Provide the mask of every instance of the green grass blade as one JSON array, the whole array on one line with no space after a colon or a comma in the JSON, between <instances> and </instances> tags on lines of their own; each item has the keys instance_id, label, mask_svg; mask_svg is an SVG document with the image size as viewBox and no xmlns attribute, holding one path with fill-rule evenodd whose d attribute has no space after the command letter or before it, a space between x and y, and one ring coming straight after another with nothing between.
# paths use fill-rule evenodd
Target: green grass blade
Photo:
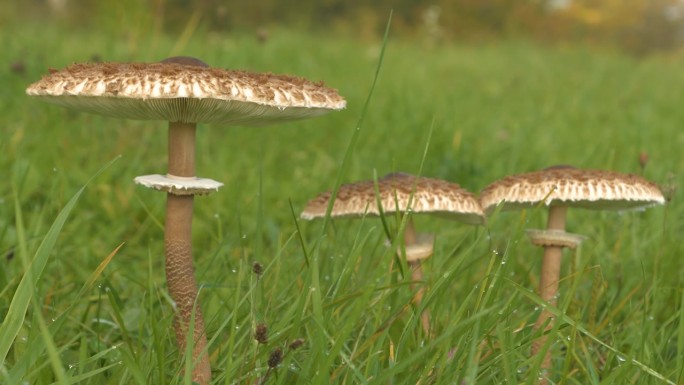
<instances>
[{"instance_id":1,"label":"green grass blade","mask_svg":"<svg viewBox=\"0 0 684 385\"><path fill-rule=\"evenodd\" d=\"M48 354L48 358L51 364L54 374L57 379L59 384L64 385L69 384L57 348L45 322L45 320L41 313L41 309L34 296L31 302L33 306L33 310L37 315L36 319L39 327L40 332Z\"/></svg>"},{"instance_id":2,"label":"green grass blade","mask_svg":"<svg viewBox=\"0 0 684 385\"><path fill-rule=\"evenodd\" d=\"M679 310L679 320L677 340L677 350L679 359L677 361L677 369L678 383L684 383L684 291L682 293Z\"/></svg>"},{"instance_id":3,"label":"green grass blade","mask_svg":"<svg viewBox=\"0 0 684 385\"><path fill-rule=\"evenodd\" d=\"M642 362L633 358L626 358L630 355L623 352L601 340L584 327L568 316L562 311L555 307L547 305L545 309L552 313L558 321L564 322L572 326L595 342L609 350L616 355L625 359L631 362L631 364L640 369L644 372L666 384L675 385L675 383L664 375ZM535 294L530 292L520 285L512 281L508 280L518 291L529 299L537 303L542 304L542 300ZM559 328L561 324L557 324L554 328Z\"/></svg>"},{"instance_id":4,"label":"green grass blade","mask_svg":"<svg viewBox=\"0 0 684 385\"><path fill-rule=\"evenodd\" d=\"M25 353L14 365L9 374L10 378L17 378L27 371L42 355L46 345L42 343L37 339L33 339L27 348ZM102 261L89 277L81 288L76 296L78 298L83 297L93 286L104 270L123 245L122 243L106 257ZM55 335L62 327L78 302L72 302L48 327L50 334Z\"/></svg>"},{"instance_id":5,"label":"green grass blade","mask_svg":"<svg viewBox=\"0 0 684 385\"><path fill-rule=\"evenodd\" d=\"M33 291L35 287L34 283L39 279L46 265L50 254L64 225L76 203L88 184L97 176L117 160L119 156L101 168L83 187L78 190L61 211L43 239L35 254L33 261L22 278L13 297L4 321L0 327L0 366L4 366L5 360L10 348L20 329L24 321L29 304L33 295ZM15 209L20 212L18 197L15 201Z\"/></svg>"},{"instance_id":6,"label":"green grass blade","mask_svg":"<svg viewBox=\"0 0 684 385\"><path fill-rule=\"evenodd\" d=\"M392 17L392 13L390 12L384 35L379 57L372 83L354 131L348 145L339 169L326 213L321 230L319 239L321 239L327 227L335 200L344 175L348 166L360 134L362 129L362 124L364 121L377 84L384 59L386 48L389 38L389 34Z\"/></svg>"}]
</instances>

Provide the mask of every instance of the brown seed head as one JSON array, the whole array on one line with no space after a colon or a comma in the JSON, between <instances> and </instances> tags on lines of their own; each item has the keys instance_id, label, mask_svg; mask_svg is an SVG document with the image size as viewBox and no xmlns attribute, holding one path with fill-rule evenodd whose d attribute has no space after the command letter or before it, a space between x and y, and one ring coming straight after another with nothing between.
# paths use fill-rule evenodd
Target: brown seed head
<instances>
[{"instance_id":1,"label":"brown seed head","mask_svg":"<svg viewBox=\"0 0 684 385\"><path fill-rule=\"evenodd\" d=\"M302 346L305 342L306 341L302 338L298 338L291 342L288 347L289 350L296 350Z\"/></svg>"},{"instance_id":2,"label":"brown seed head","mask_svg":"<svg viewBox=\"0 0 684 385\"><path fill-rule=\"evenodd\" d=\"M255 340L260 344L267 344L268 342L268 329L267 325L263 323L260 323L256 325L254 336Z\"/></svg>"},{"instance_id":3,"label":"brown seed head","mask_svg":"<svg viewBox=\"0 0 684 385\"><path fill-rule=\"evenodd\" d=\"M639 163L642 170L645 168L648 163L649 159L649 155L648 152L644 151L641 151L639 155Z\"/></svg>"},{"instance_id":4,"label":"brown seed head","mask_svg":"<svg viewBox=\"0 0 684 385\"><path fill-rule=\"evenodd\" d=\"M263 272L263 265L260 265L262 264L258 262L254 262L252 267L253 273L257 275L257 276L261 276Z\"/></svg>"},{"instance_id":5,"label":"brown seed head","mask_svg":"<svg viewBox=\"0 0 684 385\"><path fill-rule=\"evenodd\" d=\"M275 368L282 362L283 356L283 351L280 347L276 347L269 356L268 363L269 368Z\"/></svg>"}]
</instances>

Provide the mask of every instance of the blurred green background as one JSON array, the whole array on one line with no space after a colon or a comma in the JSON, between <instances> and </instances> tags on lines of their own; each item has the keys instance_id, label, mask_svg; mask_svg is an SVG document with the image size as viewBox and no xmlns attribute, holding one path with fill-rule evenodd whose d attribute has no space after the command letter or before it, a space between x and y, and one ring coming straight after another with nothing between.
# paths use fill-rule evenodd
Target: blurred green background
<instances>
[{"instance_id":1,"label":"blurred green background","mask_svg":"<svg viewBox=\"0 0 684 385\"><path fill-rule=\"evenodd\" d=\"M680 0L520 0L437 0L431 1L409 0L302 0L295 3L278 0L234 1L210 0L185 1L181 0L123 0L114 2L85 0L4 1L0 8L0 22L6 26L31 20L40 23L60 23L73 29L92 30L108 30L130 39L143 35L166 33L176 34L197 28L209 32L253 32L261 39L268 39L270 30L283 27L295 28L317 34L323 33L342 34L368 39L381 35L391 9L393 13L393 34L405 37L425 39L430 42L461 41L490 41L503 38L526 38L549 43L589 43L621 50L639 55L680 49L683 41L684 5Z\"/></svg>"}]
</instances>

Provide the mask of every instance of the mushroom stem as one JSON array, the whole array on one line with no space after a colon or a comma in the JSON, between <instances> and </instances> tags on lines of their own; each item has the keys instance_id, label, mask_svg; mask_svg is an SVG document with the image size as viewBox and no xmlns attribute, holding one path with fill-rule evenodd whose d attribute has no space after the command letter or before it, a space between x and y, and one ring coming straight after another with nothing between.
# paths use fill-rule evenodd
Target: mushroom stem
<instances>
[{"instance_id":1,"label":"mushroom stem","mask_svg":"<svg viewBox=\"0 0 684 385\"><path fill-rule=\"evenodd\" d=\"M211 369L207 349L207 341L203 318L199 304L197 283L195 279L192 252L192 237L193 195L175 195L170 192L167 196L167 208L165 232L166 276L170 296L175 301L177 309L174 319L174 325L180 354L183 354L188 343L190 323L193 322L193 346L192 357L193 363L192 380L202 385L208 384L211 379ZM195 124L171 122L169 126L169 176L184 177L195 177Z\"/></svg>"},{"instance_id":2,"label":"mushroom stem","mask_svg":"<svg viewBox=\"0 0 684 385\"><path fill-rule=\"evenodd\" d=\"M196 124L192 123L171 122L169 125L168 150L168 171L169 175L180 177L195 177L195 146Z\"/></svg>"},{"instance_id":3,"label":"mushroom stem","mask_svg":"<svg viewBox=\"0 0 684 385\"><path fill-rule=\"evenodd\" d=\"M417 240L417 235L412 217L408 217L406 225L404 231L404 243L406 246L410 246L416 244Z\"/></svg>"},{"instance_id":4,"label":"mushroom stem","mask_svg":"<svg viewBox=\"0 0 684 385\"><path fill-rule=\"evenodd\" d=\"M423 280L424 276L421 265L421 259L416 260L412 259L408 261L409 268L411 269L411 278L414 283L410 286L415 292L413 299L414 304L418 307L421 303L425 293L425 288L424 284L420 283ZM408 217L404 233L404 243L406 247L414 245L417 243L417 235L412 217ZM430 317L429 312L426 310L420 315L422 327L426 335L429 335L430 331Z\"/></svg>"},{"instance_id":5,"label":"mushroom stem","mask_svg":"<svg viewBox=\"0 0 684 385\"><path fill-rule=\"evenodd\" d=\"M544 246L544 253L541 270L541 275L539 287L539 294L542 300L550 306L556 306L557 302L558 289L560 276L562 251L563 246L557 245ZM567 207L563 206L550 206L547 226L547 230L555 230L564 231L565 227ZM553 314L544 307L535 325L536 330L544 326L545 331L552 329L554 322ZM547 335L542 335L532 344L532 354L536 356L547 340ZM542 371L548 371L551 367L551 349L549 349L544 356L541 367ZM547 384L546 380L542 379L539 384Z\"/></svg>"}]
</instances>

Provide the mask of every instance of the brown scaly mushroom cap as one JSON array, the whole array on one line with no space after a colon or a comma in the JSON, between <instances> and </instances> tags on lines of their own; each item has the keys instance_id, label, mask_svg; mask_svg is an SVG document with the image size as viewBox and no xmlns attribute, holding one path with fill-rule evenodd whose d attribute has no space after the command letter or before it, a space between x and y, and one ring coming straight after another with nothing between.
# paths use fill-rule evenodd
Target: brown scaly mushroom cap
<instances>
[{"instance_id":1,"label":"brown scaly mushroom cap","mask_svg":"<svg viewBox=\"0 0 684 385\"><path fill-rule=\"evenodd\" d=\"M408 211L409 201L413 192L411 207L412 213L424 213L448 217L465 223L480 224L484 222L484 214L473 194L467 191L456 184L437 179L420 177L402 173L391 173L378 180L378 187L380 202L383 212L387 213L402 212ZM374 181L364 181L340 186L331 214L332 217L356 217L366 215L379 215ZM331 197L331 192L326 192L311 200L302 212L301 217L305 219L311 219L324 217Z\"/></svg>"},{"instance_id":2,"label":"brown scaly mushroom cap","mask_svg":"<svg viewBox=\"0 0 684 385\"><path fill-rule=\"evenodd\" d=\"M164 120L172 122L199 123L217 123L243 125L259 125L320 115L330 110L344 109L347 103L335 90L324 86L322 82L312 82L299 77L210 68L197 59L193 61L146 63L98 63L74 64L58 71L52 70L40 80L29 86L26 91L28 95L40 97L46 101L66 107L113 117L143 120Z\"/></svg>"},{"instance_id":3,"label":"brown scaly mushroom cap","mask_svg":"<svg viewBox=\"0 0 684 385\"><path fill-rule=\"evenodd\" d=\"M539 171L506 177L487 186L480 194L480 202L485 212L490 213L499 205L503 204L502 210L509 210L535 206L540 203L547 205L562 205L589 209L606 210L623 210L643 208L658 204L664 204L665 200L661 191L656 185L637 175L599 170L585 170L567 166L558 166Z\"/></svg>"}]
</instances>

